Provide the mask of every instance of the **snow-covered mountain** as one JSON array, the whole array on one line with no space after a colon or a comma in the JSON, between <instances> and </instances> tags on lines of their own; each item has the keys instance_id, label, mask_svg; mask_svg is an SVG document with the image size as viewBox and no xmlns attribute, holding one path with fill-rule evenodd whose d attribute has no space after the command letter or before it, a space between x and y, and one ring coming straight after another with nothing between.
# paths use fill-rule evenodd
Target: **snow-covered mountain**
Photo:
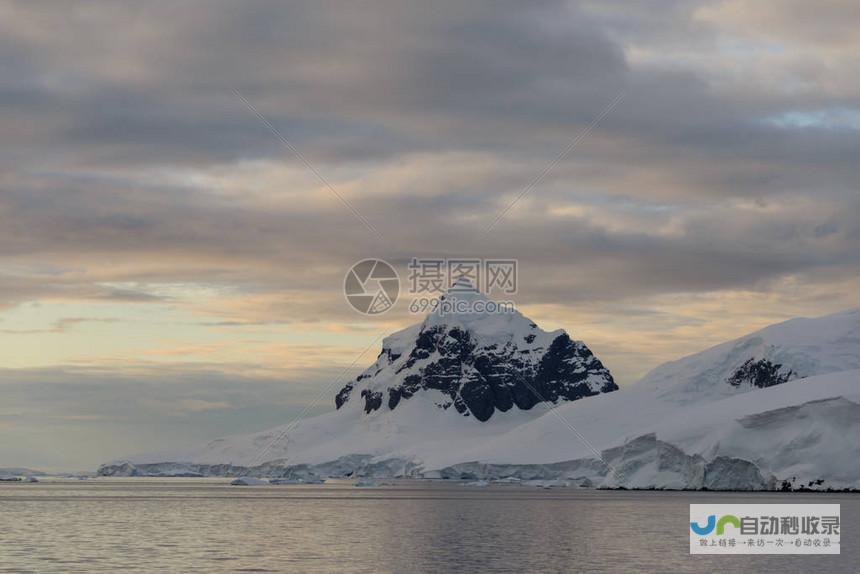
<instances>
[{"instance_id":1,"label":"snow-covered mountain","mask_svg":"<svg viewBox=\"0 0 860 574\"><path fill-rule=\"evenodd\" d=\"M765 388L793 380L831 373L860 369L860 309L819 318L797 318L767 327L761 330L676 361L667 363L653 370L638 383L662 398L682 404L730 396L757 388Z\"/></svg>"},{"instance_id":2,"label":"snow-covered mountain","mask_svg":"<svg viewBox=\"0 0 860 574\"><path fill-rule=\"evenodd\" d=\"M460 414L486 422L497 412L505 412L511 409L530 410L538 403L570 401L618 389L610 373L582 342L573 340L562 330L547 332L518 312L486 312L446 313L444 309L485 309L489 301L464 281L459 281L442 298L442 304L421 322L384 339L382 351L373 365L338 392L335 399L338 410L351 401L361 401L365 414L380 410L394 410L402 402L429 391L437 391L445 397L435 405L443 410L452 407Z\"/></svg>"},{"instance_id":3,"label":"snow-covered mountain","mask_svg":"<svg viewBox=\"0 0 860 574\"><path fill-rule=\"evenodd\" d=\"M776 488L860 488L860 323L860 311L813 319L794 319L658 368L638 383L617 392L607 392L611 377L583 344L571 342L563 332L545 333L523 316L429 316L424 322L388 337L375 364L339 393L339 410L260 433L222 438L190 452L104 466L103 474L155 473L246 474L299 478L330 476L393 476L562 480L585 486L647 488L771 489ZM518 384L542 389L545 400L518 403L514 398ZM413 375L430 383L413 385L406 380ZM472 395L471 385L491 388ZM512 397L505 403L497 403L497 395ZM486 359L493 368L474 365Z\"/></svg>"}]
</instances>

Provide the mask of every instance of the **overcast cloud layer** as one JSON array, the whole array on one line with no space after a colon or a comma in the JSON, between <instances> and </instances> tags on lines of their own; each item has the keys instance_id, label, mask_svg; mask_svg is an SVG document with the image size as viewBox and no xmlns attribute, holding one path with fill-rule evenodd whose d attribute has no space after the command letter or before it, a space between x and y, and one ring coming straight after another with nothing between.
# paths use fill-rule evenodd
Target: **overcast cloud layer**
<instances>
[{"instance_id":1,"label":"overcast cloud layer","mask_svg":"<svg viewBox=\"0 0 860 574\"><path fill-rule=\"evenodd\" d=\"M161 429L187 437L257 429L288 418L310 400L287 382L324 385L379 335L414 321L402 307L374 322L351 313L340 291L345 270L357 259L380 256L403 267L411 257L517 257L522 268L517 304L545 327L563 327L595 349L624 385L657 364L796 314L821 314L860 305L860 173L860 77L857 73L860 15L851 1L655 2L543 2L26 2L0 1L0 364L9 368L0 383L16 399L0 406L0 447L0 464L69 465L58 453L73 452L88 466L120 452L146 450L164 439L158 434L70 450L68 424L87 436L139 428L141 413ZM122 397L142 368L162 400L110 418L98 407L53 392L60 384L82 397ZM623 99L488 233L488 224L620 95ZM247 99L376 230L373 234L246 106L236 93ZM254 405L284 405L282 418Z\"/></svg>"}]
</instances>

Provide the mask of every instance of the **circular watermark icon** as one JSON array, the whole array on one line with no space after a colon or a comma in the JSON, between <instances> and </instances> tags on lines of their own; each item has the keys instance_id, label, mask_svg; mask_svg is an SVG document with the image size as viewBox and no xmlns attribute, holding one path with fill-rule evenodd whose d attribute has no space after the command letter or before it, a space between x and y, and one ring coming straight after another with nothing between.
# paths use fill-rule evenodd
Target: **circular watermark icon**
<instances>
[{"instance_id":1,"label":"circular watermark icon","mask_svg":"<svg viewBox=\"0 0 860 574\"><path fill-rule=\"evenodd\" d=\"M344 282L344 293L349 304L358 312L369 315L377 315L387 312L395 303L398 297L400 289L400 281L397 273L393 266L381 259L365 259L354 264L347 273Z\"/></svg>"}]
</instances>

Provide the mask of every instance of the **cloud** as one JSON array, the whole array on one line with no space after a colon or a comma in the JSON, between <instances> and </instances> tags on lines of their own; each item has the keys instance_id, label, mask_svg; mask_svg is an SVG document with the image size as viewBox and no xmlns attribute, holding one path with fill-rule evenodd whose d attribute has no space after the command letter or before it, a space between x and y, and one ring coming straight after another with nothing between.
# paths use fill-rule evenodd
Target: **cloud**
<instances>
[{"instance_id":1,"label":"cloud","mask_svg":"<svg viewBox=\"0 0 860 574\"><path fill-rule=\"evenodd\" d=\"M655 364L793 313L817 314L859 304L854 288L860 265L860 180L856 166L860 89L855 68L857 12L849 2L804 3L667 0L640 6L623 1L444 2L427 5L384 0L353 3L205 2L32 2L5 0L0 7L0 218L0 308L6 353L68 364L106 366L128 373L156 365L164 377L172 365L216 364L222 374L248 369L256 376L287 372L315 377L324 366L347 363L379 331L391 331L415 320L401 308L375 321L354 315L340 293L344 273L353 262L370 256L386 258L403 270L411 257L499 257L519 259L522 271L517 303L543 323L565 318L563 326L593 342L625 383ZM245 107L233 91L238 89L351 205L383 233L382 241L370 234L329 189ZM483 231L619 93L626 97L487 234ZM170 400L232 405L194 412L195 416L225 417L243 403L236 397L187 395Z\"/></svg>"},{"instance_id":2,"label":"cloud","mask_svg":"<svg viewBox=\"0 0 860 574\"><path fill-rule=\"evenodd\" d=\"M222 401L211 401L200 399L184 399L178 405L183 409L192 412L203 412L213 410L219 410L228 409L232 406L230 403Z\"/></svg>"},{"instance_id":3,"label":"cloud","mask_svg":"<svg viewBox=\"0 0 860 574\"><path fill-rule=\"evenodd\" d=\"M6 329L0 330L0 333L11 334L52 334L65 333L76 326L85 323L117 323L118 319L104 318L70 317L66 317L55 321L49 328L43 329Z\"/></svg>"},{"instance_id":4,"label":"cloud","mask_svg":"<svg viewBox=\"0 0 860 574\"><path fill-rule=\"evenodd\" d=\"M0 370L0 385L4 398L0 411L0 426L4 426L4 440L0 450L0 461L25 461L33 466L70 470L93 470L100 462L138 452L162 450L168 445L180 447L198 444L224 432L247 432L277 424L298 414L307 405L313 405L310 412L317 413L332 408L329 404L312 404L322 380L298 382L274 378L221 374L215 368L155 369L138 365L138 369L80 369L68 368Z\"/></svg>"}]
</instances>

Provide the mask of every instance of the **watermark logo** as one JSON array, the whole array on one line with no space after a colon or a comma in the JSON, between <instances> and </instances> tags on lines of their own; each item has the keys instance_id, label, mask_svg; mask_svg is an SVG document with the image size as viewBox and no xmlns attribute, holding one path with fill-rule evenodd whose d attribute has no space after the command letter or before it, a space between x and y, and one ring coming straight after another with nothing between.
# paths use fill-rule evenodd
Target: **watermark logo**
<instances>
[{"instance_id":1,"label":"watermark logo","mask_svg":"<svg viewBox=\"0 0 860 574\"><path fill-rule=\"evenodd\" d=\"M450 297L420 297L413 299L409 306L410 313L415 314L437 313L441 316L460 314L496 314L515 313L516 309L513 301L473 300L466 298L459 298L457 293L452 293Z\"/></svg>"},{"instance_id":2,"label":"watermark logo","mask_svg":"<svg viewBox=\"0 0 860 574\"><path fill-rule=\"evenodd\" d=\"M840 504L690 504L690 554L840 554Z\"/></svg>"},{"instance_id":3,"label":"watermark logo","mask_svg":"<svg viewBox=\"0 0 860 574\"><path fill-rule=\"evenodd\" d=\"M349 303L358 312L369 315L376 315L384 313L393 307L397 300L400 290L400 279L394 267L382 259L365 259L354 264L347 273L344 282L344 292Z\"/></svg>"},{"instance_id":4,"label":"watermark logo","mask_svg":"<svg viewBox=\"0 0 860 574\"><path fill-rule=\"evenodd\" d=\"M512 313L516 311L513 301L507 300L496 301L479 297L470 298L468 294L511 295L518 291L518 262L514 259L447 258L413 258L407 263L408 283L404 286L412 298L407 310L413 314L435 313L446 314L479 313ZM394 306L402 289L398 274L392 265L381 259L369 258L356 263L348 270L344 282L344 290L347 301L358 312L369 315L378 315L386 312Z\"/></svg>"},{"instance_id":5,"label":"watermark logo","mask_svg":"<svg viewBox=\"0 0 860 574\"><path fill-rule=\"evenodd\" d=\"M456 292L485 292L489 295L496 293L511 295L517 293L518 279L518 262L514 259L457 259L435 258L412 258L408 264L410 293L414 295L440 293L445 291Z\"/></svg>"}]
</instances>

